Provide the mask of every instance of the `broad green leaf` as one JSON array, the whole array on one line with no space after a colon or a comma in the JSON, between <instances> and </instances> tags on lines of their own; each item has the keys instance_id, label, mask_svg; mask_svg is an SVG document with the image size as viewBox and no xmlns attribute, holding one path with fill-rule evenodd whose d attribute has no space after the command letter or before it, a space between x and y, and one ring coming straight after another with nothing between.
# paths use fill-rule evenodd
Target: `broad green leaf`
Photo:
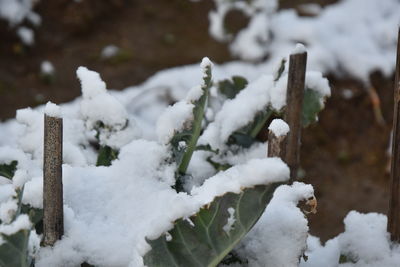
<instances>
[{"instance_id":1,"label":"broad green leaf","mask_svg":"<svg viewBox=\"0 0 400 267\"><path fill-rule=\"evenodd\" d=\"M303 127L306 127L312 123L316 122L318 117L318 113L324 108L322 104L321 103L321 96L317 91L310 89L307 88L304 93L302 112L302 123Z\"/></svg>"},{"instance_id":2,"label":"broad green leaf","mask_svg":"<svg viewBox=\"0 0 400 267\"><path fill-rule=\"evenodd\" d=\"M161 235L157 240L147 240L153 249L144 256L144 261L146 266L153 267L187 266L196 267L215 266L222 261L253 226L257 221L264 211L272 196L275 189L281 183L274 183L266 185L259 185L252 188L246 188L240 194L228 193L220 197L215 198L213 202L209 205L204 207L195 215L190 217L190 221L186 219L181 219L177 220L173 229L168 233ZM228 219L231 215L227 210L231 208L234 209L233 217L235 220L229 231L226 227Z\"/></svg>"},{"instance_id":3,"label":"broad green leaf","mask_svg":"<svg viewBox=\"0 0 400 267\"><path fill-rule=\"evenodd\" d=\"M223 80L219 82L218 83L218 88L221 93L227 97L227 98L232 99L243 89L247 86L248 82L244 77L238 76L234 76L230 79Z\"/></svg>"},{"instance_id":4,"label":"broad green leaf","mask_svg":"<svg viewBox=\"0 0 400 267\"><path fill-rule=\"evenodd\" d=\"M28 250L28 246L30 230L21 230L11 235L0 234L0 237L3 239L4 243L0 245L0 267L27 267L32 265L32 259L29 255ZM32 224L38 228L38 226L42 226L43 211L40 209L34 208L26 204L22 204L22 199L24 191L24 187L16 190L17 195L16 198L18 207L15 215L12 221L16 220L20 214L27 214ZM40 230L39 234L43 232Z\"/></svg>"},{"instance_id":5,"label":"broad green leaf","mask_svg":"<svg viewBox=\"0 0 400 267\"><path fill-rule=\"evenodd\" d=\"M30 259L28 253L29 230L21 230L16 233L9 236L1 234L1 238L6 242L0 245L0 267L28 267L30 264Z\"/></svg>"},{"instance_id":6,"label":"broad green leaf","mask_svg":"<svg viewBox=\"0 0 400 267\"><path fill-rule=\"evenodd\" d=\"M18 164L19 163L15 160L8 164L0 164L0 175L10 179L12 179L15 173Z\"/></svg>"},{"instance_id":7,"label":"broad green leaf","mask_svg":"<svg viewBox=\"0 0 400 267\"><path fill-rule=\"evenodd\" d=\"M117 151L110 147L106 145L105 146L101 146L98 153L98 157L97 159L96 166L110 166L113 160L117 159L118 155L118 151Z\"/></svg>"},{"instance_id":8,"label":"broad green leaf","mask_svg":"<svg viewBox=\"0 0 400 267\"><path fill-rule=\"evenodd\" d=\"M14 217L12 221L13 221L21 214L22 210L22 200L24 189L24 185L21 189L17 189L16 191L17 195L17 203L18 207Z\"/></svg>"},{"instance_id":9,"label":"broad green leaf","mask_svg":"<svg viewBox=\"0 0 400 267\"><path fill-rule=\"evenodd\" d=\"M190 161L197 144L198 139L200 135L202 127L201 126L204 116L205 111L208 103L209 91L212 84L211 77L211 65L206 68L206 74L203 78L202 95L198 100L194 102L193 115L193 120L190 127L174 135L170 142L174 159L178 166L176 174L176 181L175 188L178 192L183 191L184 178ZM182 141L186 145L184 146L181 145Z\"/></svg>"}]
</instances>

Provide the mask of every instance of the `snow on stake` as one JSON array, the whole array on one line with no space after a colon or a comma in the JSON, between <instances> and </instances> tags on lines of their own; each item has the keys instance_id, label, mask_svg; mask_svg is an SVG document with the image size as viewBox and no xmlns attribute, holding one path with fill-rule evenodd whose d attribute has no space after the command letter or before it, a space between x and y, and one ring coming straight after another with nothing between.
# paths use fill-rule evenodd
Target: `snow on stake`
<instances>
[{"instance_id":1,"label":"snow on stake","mask_svg":"<svg viewBox=\"0 0 400 267\"><path fill-rule=\"evenodd\" d=\"M400 158L400 91L400 29L399 27L398 40L397 51L396 70L395 74L394 95L394 106L393 129L391 172L391 179L390 196L388 218L388 224L387 229L391 236L391 240L396 242L400 242L400 164L399 166Z\"/></svg>"},{"instance_id":2,"label":"snow on stake","mask_svg":"<svg viewBox=\"0 0 400 267\"><path fill-rule=\"evenodd\" d=\"M290 56L288 76L287 93L287 107L285 113L285 121L288 123L290 130L287 137L286 147L286 151L284 160L288 165L290 169L290 181L292 182L297 179L297 173L299 165L300 155L300 144L301 136L302 118L301 118L305 84L305 75L307 59L307 53L303 45L299 44Z\"/></svg>"},{"instance_id":3,"label":"snow on stake","mask_svg":"<svg viewBox=\"0 0 400 267\"><path fill-rule=\"evenodd\" d=\"M61 239L64 232L63 215L63 196L62 173L62 147L63 119L59 117L53 112L47 112L44 116L44 144L43 167L43 208L44 212L43 217L44 241L43 240L45 246L52 246L57 240ZM53 104L51 109L58 107ZM50 106L50 102L46 107L46 110Z\"/></svg>"}]
</instances>

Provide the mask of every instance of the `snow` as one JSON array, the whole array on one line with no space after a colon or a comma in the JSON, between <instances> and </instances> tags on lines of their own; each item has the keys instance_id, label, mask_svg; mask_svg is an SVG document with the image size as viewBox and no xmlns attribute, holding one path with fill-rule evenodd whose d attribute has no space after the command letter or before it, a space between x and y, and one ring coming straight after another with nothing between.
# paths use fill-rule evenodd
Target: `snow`
<instances>
[{"instance_id":1,"label":"snow","mask_svg":"<svg viewBox=\"0 0 400 267\"><path fill-rule=\"evenodd\" d=\"M384 214L372 213L364 214L352 210L344 219L345 231L334 238L326 242L325 246L322 246L317 238L313 237L309 237L308 243L310 244L306 253L309 258L307 262L302 261L300 267L334 266L338 266L338 262L341 255L347 259L347 262L340 264L339 266L346 267L361 267L384 266L393 267L398 266L400 259L400 247L390 242L389 235L386 231L387 223L387 218Z\"/></svg>"},{"instance_id":2,"label":"snow","mask_svg":"<svg viewBox=\"0 0 400 267\"><path fill-rule=\"evenodd\" d=\"M150 248L144 238L156 238L173 227L173 222L180 218L188 218L216 197L231 192L238 193L245 187L272 182L282 182L287 180L289 175L288 167L278 158L266 158L266 144L260 143L246 149L239 150L238 154L228 153L221 160L236 166L217 174L211 165L205 161L208 151L195 151L189 170L193 175L192 194L177 193L171 187L175 181L176 164L168 164L169 158L168 146L164 145L174 132L181 130L185 127L185 123L191 119L194 101L200 96L201 88L192 83L202 84L198 69L194 66L176 70L177 79L170 79L176 74L171 70L157 75L138 88L124 92L109 92L98 74L83 67L79 68L77 73L82 85L82 97L71 103L62 105L64 124L64 161L63 170L65 225L65 236L52 248L40 248L36 257L36 266L75 266L84 261L99 266L143 266L142 257ZM42 106L36 109L22 109L17 112L17 120L0 125L3 134L12 133L18 137L8 144L12 147L0 149L0 161L9 162L14 159L18 159L18 169L12 183L0 186L6 201L15 194L15 189L24 185L23 203L38 208L42 208L42 181L41 164L43 141L43 114L50 109ZM96 153L89 145L93 140L96 122L100 120L111 129L107 132L100 132L100 140L102 135L109 134L104 140L120 140L120 134L124 134L126 121L136 129L135 121L151 123L149 133L156 127L160 138L160 143L132 138L119 146L120 154L110 167L94 167ZM167 104L159 99L176 81L179 85L174 93L182 99L162 113ZM229 64L225 66L215 66L217 75L222 78L241 68L232 68ZM247 90L262 91L255 80ZM108 255L107 251L113 250L116 245L120 248L114 255ZM285 87L284 83L271 82L271 86ZM284 93L278 92L274 99L284 98ZM144 130L145 138L151 140L155 139ZM220 110L211 110L207 113L219 114ZM187 71L187 77L178 73L183 70ZM272 76L264 75L264 79L270 81ZM160 87L164 81L170 81L166 86ZM161 118L157 124L155 118L161 114ZM267 91L266 97L275 94ZM156 103L156 107L150 106L149 103ZM38 242L33 234L33 243ZM188 88L193 88L189 92L185 97ZM283 99L278 105L285 104ZM112 117L107 113L116 114Z\"/></svg>"},{"instance_id":3,"label":"snow","mask_svg":"<svg viewBox=\"0 0 400 267\"><path fill-rule=\"evenodd\" d=\"M194 189L191 196L183 193L178 194L170 186L174 179L174 170L173 166L161 164L165 161L166 147L150 141L137 140L122 148L119 158L109 168L81 167L75 167L63 166L65 201L65 237L57 243L53 250L41 249L37 262L38 266L72 266L80 259L86 259L92 264L99 266L128 266L129 262L135 266L141 266L141 257L150 249L145 241L145 237L154 238L173 227L173 222L179 218L189 217L217 196L230 192L239 192L241 187L252 186L256 184L287 180L289 176L289 168L279 159L275 158L250 161L246 164L236 166L228 171L220 173L211 178L201 187ZM120 248L111 254L106 253L116 247Z\"/></svg>"},{"instance_id":4,"label":"snow","mask_svg":"<svg viewBox=\"0 0 400 267\"><path fill-rule=\"evenodd\" d=\"M168 107L165 111L159 118L157 122L157 134L160 142L167 144L172 138L174 134L184 130L187 125L193 118L193 111L194 105L185 101L181 101L176 103L172 106Z\"/></svg>"},{"instance_id":5,"label":"snow","mask_svg":"<svg viewBox=\"0 0 400 267\"><path fill-rule=\"evenodd\" d=\"M274 195L260 219L254 227L243 239L238 245L236 250L240 256L247 258L249 262L249 266L259 267L266 266L298 266L299 258L306 249L306 242L308 234L308 223L303 213L297 206L298 202L312 197L314 192L312 186L294 181L293 185L282 185L275 190Z\"/></svg>"},{"instance_id":6,"label":"snow","mask_svg":"<svg viewBox=\"0 0 400 267\"><path fill-rule=\"evenodd\" d=\"M22 26L17 29L17 34L23 43L24 44L28 46L30 46L34 44L34 34L33 30L23 26Z\"/></svg>"},{"instance_id":7,"label":"snow","mask_svg":"<svg viewBox=\"0 0 400 267\"><path fill-rule=\"evenodd\" d=\"M291 53L291 55L300 54L306 53L307 52L306 47L302 44L301 43L297 43L294 49Z\"/></svg>"},{"instance_id":8,"label":"snow","mask_svg":"<svg viewBox=\"0 0 400 267\"><path fill-rule=\"evenodd\" d=\"M0 224L0 234L9 235L15 234L16 233L21 230L29 230L31 226L31 223L29 219L28 215L24 214L20 214L12 223L8 224Z\"/></svg>"},{"instance_id":9,"label":"snow","mask_svg":"<svg viewBox=\"0 0 400 267\"><path fill-rule=\"evenodd\" d=\"M195 86L190 89L186 97L186 101L193 103L198 100L199 100L202 95L203 95L203 91L200 85L196 86Z\"/></svg>"},{"instance_id":10,"label":"snow","mask_svg":"<svg viewBox=\"0 0 400 267\"><path fill-rule=\"evenodd\" d=\"M228 216L227 223L223 226L222 230L223 229L228 235L229 233L233 227L234 222L235 224L236 219L234 218L235 210L235 209L231 207L227 209L227 210L229 214L229 218Z\"/></svg>"},{"instance_id":11,"label":"snow","mask_svg":"<svg viewBox=\"0 0 400 267\"><path fill-rule=\"evenodd\" d=\"M350 89L343 89L342 91L342 95L344 99L349 100L353 98L354 94L354 92Z\"/></svg>"},{"instance_id":12,"label":"snow","mask_svg":"<svg viewBox=\"0 0 400 267\"><path fill-rule=\"evenodd\" d=\"M117 55L120 50L116 45L108 45L104 47L101 52L101 58L106 59L108 59Z\"/></svg>"},{"instance_id":13,"label":"snow","mask_svg":"<svg viewBox=\"0 0 400 267\"><path fill-rule=\"evenodd\" d=\"M400 3L396 0L379 1L375 0L353 0L339 1L324 8L314 17L305 17L299 16L294 9L278 9L278 0L260 0L253 6L249 3L243 4L239 7L238 1L215 0L216 9L210 12L209 16L210 22L210 33L216 39L222 41L230 41L230 50L234 55L246 60L259 61L265 56L269 56L269 61L275 61L280 55L289 53L295 42L307 43L308 51L308 70L319 70L326 74L331 73L353 77L369 84L369 74L376 69L380 69L385 76L391 75L395 67L395 62L397 35L397 31L400 20ZM224 16L232 9L240 10L249 17L250 21L247 27L242 29L235 37L224 32ZM261 4L261 8L256 8L257 4Z\"/></svg>"},{"instance_id":14,"label":"snow","mask_svg":"<svg viewBox=\"0 0 400 267\"><path fill-rule=\"evenodd\" d=\"M24 190L22 201L24 204L28 204L35 208L43 208L43 178L40 176L36 176L38 177L34 177L28 181L25 185Z\"/></svg>"},{"instance_id":15,"label":"snow","mask_svg":"<svg viewBox=\"0 0 400 267\"><path fill-rule=\"evenodd\" d=\"M285 136L290 131L289 126L284 120L280 119L274 119L269 126L268 129L269 130L277 137Z\"/></svg>"},{"instance_id":16,"label":"snow","mask_svg":"<svg viewBox=\"0 0 400 267\"><path fill-rule=\"evenodd\" d=\"M249 83L246 88L238 93L234 99L229 99L224 102L222 107L216 115L214 121L210 123L198 141L202 144L209 144L214 148L223 148L230 135L235 131L247 125L254 117L258 113L264 111L268 108L280 111L286 103L286 94L288 74L285 70L277 82L274 76L270 75L263 75L257 79ZM306 73L306 87L318 92L322 96L321 101L322 106L325 97L330 95L330 88L327 79L323 78L322 73L311 71Z\"/></svg>"},{"instance_id":17,"label":"snow","mask_svg":"<svg viewBox=\"0 0 400 267\"><path fill-rule=\"evenodd\" d=\"M29 180L28 173L27 171L22 169L17 169L12 180L13 186L16 188L22 188L25 183Z\"/></svg>"},{"instance_id":18,"label":"snow","mask_svg":"<svg viewBox=\"0 0 400 267\"><path fill-rule=\"evenodd\" d=\"M253 159L244 164L239 164L234 166L223 172L218 173L214 176L206 180L201 187L194 187L191 192L192 196L200 201L204 205L208 203L217 196L221 196L227 192L240 193L242 188L249 187L259 184L266 184L276 182L283 182L288 180L289 174L289 170L285 163L279 158L264 158L262 159Z\"/></svg>"},{"instance_id":19,"label":"snow","mask_svg":"<svg viewBox=\"0 0 400 267\"><path fill-rule=\"evenodd\" d=\"M259 112L269 108L280 110L286 105L287 66L280 77L265 74L280 67L281 59L292 51L296 53L304 52L304 46L293 48L297 42L307 44L308 62L306 77L306 88L317 91L323 98L330 95L329 83L318 70L338 75L345 74L368 82L371 70L379 69L387 76L394 70L395 47L400 10L399 1L347 0L320 9L309 7L316 17L300 17L292 10L278 10L278 2L269 0L245 1L230 1L216 0L216 10L210 13L210 32L220 40L232 40L231 51L236 55L254 62L268 56L269 60L255 64L237 61L218 65L204 57L200 65L200 76L198 64L160 71L141 85L133 86L121 92L108 91L99 74L82 66L76 71L82 87L82 97L70 103L61 105L64 122L64 154L63 175L64 189L65 235L53 248L39 248L40 238L33 229L30 234L29 252L36 257L36 266L78 266L84 261L97 266L143 266L143 257L150 248L145 238L154 239L171 230L177 218L188 218L216 197L230 192L239 193L243 188L274 182L286 182L289 175L289 168L279 158L266 158L267 143L256 143L248 148L236 148L235 153L229 150L217 159L220 163L235 165L229 169L217 173L206 159L214 154L208 151L195 151L188 169L190 194L176 193L174 189L176 165L170 162L170 152L167 144L175 133L184 129L192 118L193 103L201 97L206 68L212 67L214 84L210 89L210 105L206 111L205 129L200 142L224 149L226 141L232 132L244 126ZM235 249L238 254L249 261L249 266L297 266L303 251L308 257L308 261L301 260L300 267L335 266L397 266L400 261L400 248L390 242L386 227L387 219L385 215L373 213L363 214L353 211L345 218L345 232L323 244L315 237L309 235L307 219L297 204L313 197L313 189L311 185L296 182L291 185L282 185L275 190L274 195L261 218ZM25 187L22 202L37 208L43 207L42 194L43 114L57 114L55 107L50 105L19 110L15 119L0 124L0 164L18 160L18 168L12 180L0 180L0 233L7 234L14 233L20 229L32 229L28 217L22 214L12 223L10 219L16 208L16 190ZM8 19L12 25L19 25L24 19L41 21L32 13L32 1L0 0L0 17ZM233 75L243 75L250 83L235 98L224 103L218 102L217 82ZM242 31L235 37L224 31L222 17L235 8L251 18L247 30ZM99 145L108 145L121 151L110 167L95 167L97 152L91 145L96 139L97 132ZM274 120L269 127L278 135L286 134L289 129L283 121ZM234 211L231 207L224 229L228 233L234 222ZM108 46L102 50L102 57L112 56L116 47ZM22 36L33 43L32 31L28 29ZM347 257L348 262L339 264L340 255ZM51 68L42 65L42 72ZM25 3L25 12L20 8ZM168 241L173 237L166 234Z\"/></svg>"},{"instance_id":20,"label":"snow","mask_svg":"<svg viewBox=\"0 0 400 267\"><path fill-rule=\"evenodd\" d=\"M23 22L24 19L28 19L31 22L36 25L40 24L40 16L33 12L33 6L39 1L35 0L26 0L22 1L18 0L0 0L0 18L7 20L11 26L17 25Z\"/></svg>"},{"instance_id":21,"label":"snow","mask_svg":"<svg viewBox=\"0 0 400 267\"><path fill-rule=\"evenodd\" d=\"M5 223L9 224L15 215L18 208L18 206L15 200L11 199L9 199L9 200L0 204L0 220Z\"/></svg>"},{"instance_id":22,"label":"snow","mask_svg":"<svg viewBox=\"0 0 400 267\"><path fill-rule=\"evenodd\" d=\"M53 75L55 71L55 69L53 65L50 61L45 60L45 62L44 60L41 64L40 70L41 68L41 74L46 75Z\"/></svg>"},{"instance_id":23,"label":"snow","mask_svg":"<svg viewBox=\"0 0 400 267\"><path fill-rule=\"evenodd\" d=\"M365 261L366 264L381 261L391 253L388 233L386 232L387 218L382 214L373 213L363 214L352 210L344 219L345 228L345 232L338 237L339 244L343 254L347 255L351 258L357 260Z\"/></svg>"},{"instance_id":24,"label":"snow","mask_svg":"<svg viewBox=\"0 0 400 267\"><path fill-rule=\"evenodd\" d=\"M77 76L81 82L82 92L83 97L88 99L96 97L98 95L106 93L106 85L104 81L103 81L98 73L81 66L77 70Z\"/></svg>"},{"instance_id":25,"label":"snow","mask_svg":"<svg viewBox=\"0 0 400 267\"><path fill-rule=\"evenodd\" d=\"M140 135L139 131L135 125L135 120L129 117L127 111L121 102L107 92L105 84L98 73L87 69L86 67L79 67L77 71L77 76L81 82L83 99L80 104L80 112L82 117L84 118L87 130L95 130L99 132L99 140L101 145L107 145L114 148L119 148L128 143L135 138Z\"/></svg>"},{"instance_id":26,"label":"snow","mask_svg":"<svg viewBox=\"0 0 400 267\"><path fill-rule=\"evenodd\" d=\"M47 116L57 118L62 118L62 115L61 108L57 105L49 101L46 105L45 108L44 112Z\"/></svg>"},{"instance_id":27,"label":"snow","mask_svg":"<svg viewBox=\"0 0 400 267\"><path fill-rule=\"evenodd\" d=\"M269 90L272 84L272 77L264 75L257 80L249 84L246 89L241 91L235 98L226 100L220 111L219 111L214 120L205 131L199 142L202 143L208 143L215 148L221 148L233 131L234 131L246 125L253 118L256 113L265 109L268 104L270 99ZM235 115L240 113L240 116Z\"/></svg>"},{"instance_id":28,"label":"snow","mask_svg":"<svg viewBox=\"0 0 400 267\"><path fill-rule=\"evenodd\" d=\"M207 68L209 68L213 66L213 64L209 58L208 57L204 57L201 62L200 65L200 66L202 70L203 74L205 73Z\"/></svg>"}]
</instances>

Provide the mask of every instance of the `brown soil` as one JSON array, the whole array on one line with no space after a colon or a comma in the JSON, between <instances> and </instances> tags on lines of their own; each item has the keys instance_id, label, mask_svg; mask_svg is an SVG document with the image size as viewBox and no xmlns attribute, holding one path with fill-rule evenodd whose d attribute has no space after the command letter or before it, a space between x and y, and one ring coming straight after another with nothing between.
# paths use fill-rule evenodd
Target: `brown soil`
<instances>
[{"instance_id":1,"label":"brown soil","mask_svg":"<svg viewBox=\"0 0 400 267\"><path fill-rule=\"evenodd\" d=\"M4 22L0 23L0 95L3 103L0 107L0 119L13 118L16 109L51 101L58 103L69 101L81 94L75 71L78 66L84 65L101 73L109 88L121 89L141 82L159 70L169 67L199 62L204 55L219 63L231 59L226 46L211 39L208 34L208 24L207 13L212 7L212 1L193 2L186 0L138 0L134 1L112 0L107 1L85 0L78 4L70 0L56 0L52 1L41 1L37 8L43 19L42 25L36 30L36 45L32 47L24 47ZM387 123L384 127L377 124L374 117L370 99L362 85L352 80L329 77L332 87L332 95L320 117L321 122L303 131L302 164L306 174L305 181L313 184L319 201L318 214L310 216L311 233L319 236L324 240L334 236L343 230L343 218L351 210L386 213L388 202L387 150L390 132L392 101L391 78L383 78L377 73L371 76L373 84L381 97L383 113ZM124 53L113 61L105 61L99 58L102 47L112 43L122 48ZM40 63L44 60L50 60L57 69L55 81L49 82L39 75ZM349 89L355 94L349 101L343 98L344 89ZM293 6L294 1L280 1L283 8ZM311 1L331 4L335 0ZM300 3L310 2L305 0Z\"/></svg>"},{"instance_id":2,"label":"brown soil","mask_svg":"<svg viewBox=\"0 0 400 267\"><path fill-rule=\"evenodd\" d=\"M324 240L328 239L343 231L343 219L350 210L356 210L360 212L375 212L386 213L388 206L389 177L387 168L389 162L388 151L392 117L393 93L391 79L385 79L377 74L371 76L373 84L376 88L382 102L382 111L387 124L381 125L376 121L370 99L362 85L350 80L338 80L332 77L329 78L332 88L332 96L327 102L326 108L319 117L319 123L305 130L303 134L303 140L301 161L306 174L305 182L311 183L314 187L319 204L318 213L310 217L311 233L319 236ZM348 100L343 97L343 90L351 90L355 96Z\"/></svg>"},{"instance_id":3,"label":"brown soil","mask_svg":"<svg viewBox=\"0 0 400 267\"><path fill-rule=\"evenodd\" d=\"M14 117L16 109L39 104L50 100L57 103L69 101L80 95L80 88L75 73L78 66L83 65L100 72L110 88L120 90L128 86L142 82L157 71L169 67L200 62L201 58L206 55L216 62L229 60L229 54L225 45L213 41L208 34L208 10L212 9L211 0L194 3L187 0L175 0L165 1L161 0L111 1L84 0L79 4L69 0L58 0L56 1L41 1L37 7L38 12L42 15L43 22L36 32L36 45L31 48L22 46L14 35L4 24L0 25L0 35L3 39L0 43L0 96L7 105L0 105L0 118ZM51 60L57 71L54 82L48 84L40 76L40 63L44 60ZM104 61L99 56L102 48L112 43L123 49L123 54L113 61Z\"/></svg>"}]
</instances>

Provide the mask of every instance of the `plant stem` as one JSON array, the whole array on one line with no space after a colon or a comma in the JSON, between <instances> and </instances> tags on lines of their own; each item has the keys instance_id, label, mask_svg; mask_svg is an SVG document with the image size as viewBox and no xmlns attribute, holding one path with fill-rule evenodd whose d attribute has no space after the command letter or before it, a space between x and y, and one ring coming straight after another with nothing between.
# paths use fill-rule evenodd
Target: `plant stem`
<instances>
[{"instance_id":1,"label":"plant stem","mask_svg":"<svg viewBox=\"0 0 400 267\"><path fill-rule=\"evenodd\" d=\"M261 122L254 127L250 133L250 135L252 138L256 138L258 134L264 126L267 121L273 113L273 110L269 109L268 110L266 114L263 118Z\"/></svg>"}]
</instances>

